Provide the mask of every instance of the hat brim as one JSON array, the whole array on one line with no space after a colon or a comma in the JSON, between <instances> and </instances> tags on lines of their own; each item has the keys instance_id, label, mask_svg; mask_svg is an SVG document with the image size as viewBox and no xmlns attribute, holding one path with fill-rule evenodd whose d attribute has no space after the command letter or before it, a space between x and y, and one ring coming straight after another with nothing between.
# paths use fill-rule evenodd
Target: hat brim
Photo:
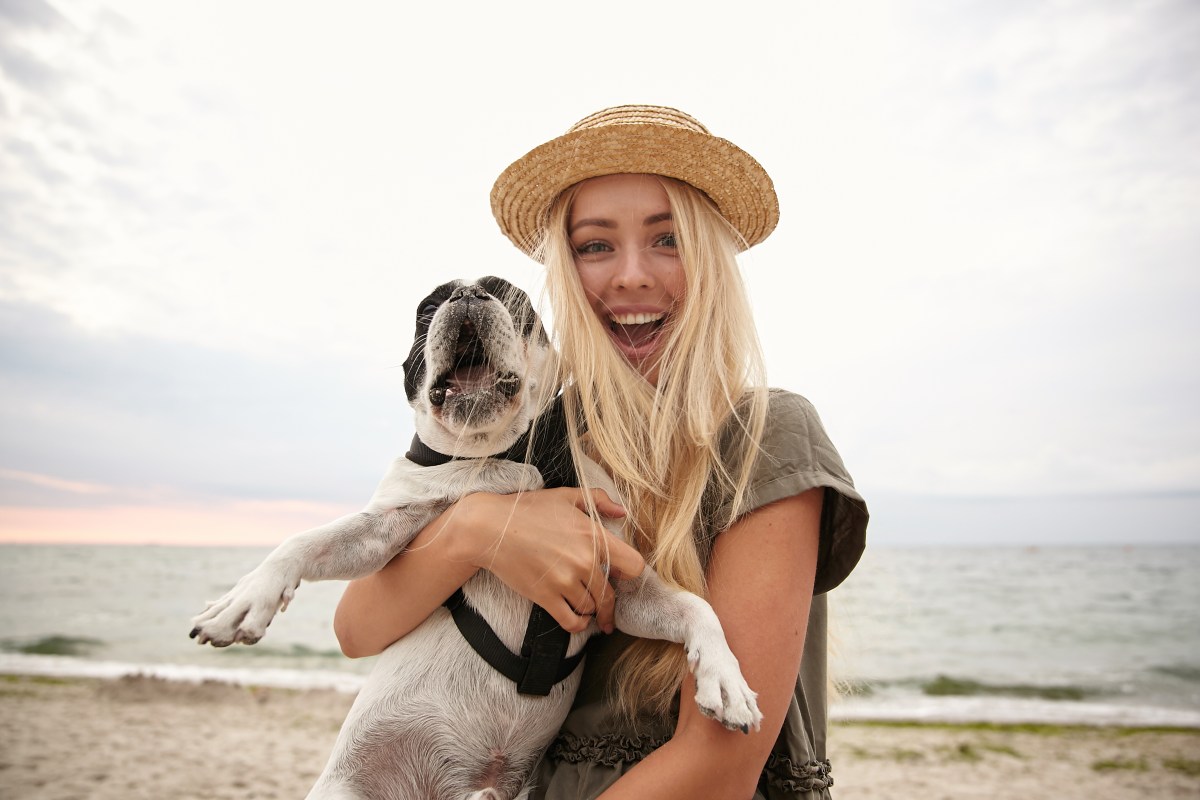
<instances>
[{"instance_id":1,"label":"hat brim","mask_svg":"<svg viewBox=\"0 0 1200 800\"><path fill-rule=\"evenodd\" d=\"M778 200L768 173L754 158L729 141L704 133L652 124L619 124L570 132L534 149L508 167L495 182L491 195L492 212L504 234L520 249L531 254L539 241L550 206L560 193L580 181L600 176L625 173L643 173L675 178L701 190L713 201L724 218L740 233L746 247L759 243L773 231L779 220Z\"/></svg>"}]
</instances>

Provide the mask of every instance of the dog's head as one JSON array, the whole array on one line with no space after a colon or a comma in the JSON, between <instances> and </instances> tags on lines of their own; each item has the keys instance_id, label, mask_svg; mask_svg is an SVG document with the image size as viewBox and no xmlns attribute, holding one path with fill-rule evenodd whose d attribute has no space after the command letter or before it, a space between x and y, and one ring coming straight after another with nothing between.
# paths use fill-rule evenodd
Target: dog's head
<instances>
[{"instance_id":1,"label":"dog's head","mask_svg":"<svg viewBox=\"0 0 1200 800\"><path fill-rule=\"evenodd\" d=\"M455 280L438 287L418 305L415 341L404 365L406 394L415 414L416 432L427 445L440 453L460 457L490 456L509 448L527 429L539 409L534 407L543 383L551 375L552 361L548 338L526 293L500 278L485 277L471 283Z\"/></svg>"}]
</instances>

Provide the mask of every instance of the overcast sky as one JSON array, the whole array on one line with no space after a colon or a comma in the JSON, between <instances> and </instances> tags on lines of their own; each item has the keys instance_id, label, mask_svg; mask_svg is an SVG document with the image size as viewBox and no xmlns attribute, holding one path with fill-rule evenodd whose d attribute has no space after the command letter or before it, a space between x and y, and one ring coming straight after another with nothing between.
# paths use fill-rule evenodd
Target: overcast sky
<instances>
[{"instance_id":1,"label":"overcast sky","mask_svg":"<svg viewBox=\"0 0 1200 800\"><path fill-rule=\"evenodd\" d=\"M338 3L0 0L0 540L277 541L291 531L358 508L412 435L400 374L416 302L437 282L497 273L537 292L539 271L496 230L487 201L492 180L508 163L596 109L625 102L676 105L753 154L774 177L783 210L779 230L743 258L773 381L812 399L875 511L875 531L922 526L928 503L1000 498L1110 497L1117 493L1172 497L1174 537L1200 541L1200 313L1200 6L1190 0L887 2Z\"/></svg>"}]
</instances>

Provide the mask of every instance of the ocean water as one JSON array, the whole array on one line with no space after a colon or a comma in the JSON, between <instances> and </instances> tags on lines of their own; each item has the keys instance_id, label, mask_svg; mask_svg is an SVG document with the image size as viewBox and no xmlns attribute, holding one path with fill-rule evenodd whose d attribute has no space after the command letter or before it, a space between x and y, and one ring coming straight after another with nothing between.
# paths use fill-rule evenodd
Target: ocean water
<instances>
[{"instance_id":1,"label":"ocean water","mask_svg":"<svg viewBox=\"0 0 1200 800\"><path fill-rule=\"evenodd\" d=\"M850 579L831 595L836 674L850 689L833 707L834 717L847 718L1200 726L1200 546L1155 547L969 548L871 549ZM267 555L261 548L0 545L0 672L108 676L140 672L183 680L222 680L263 685L358 689L372 662L341 657L330 625L343 583L303 584L289 610L278 616L260 644L219 649L198 646L187 637L191 618Z\"/></svg>"}]
</instances>

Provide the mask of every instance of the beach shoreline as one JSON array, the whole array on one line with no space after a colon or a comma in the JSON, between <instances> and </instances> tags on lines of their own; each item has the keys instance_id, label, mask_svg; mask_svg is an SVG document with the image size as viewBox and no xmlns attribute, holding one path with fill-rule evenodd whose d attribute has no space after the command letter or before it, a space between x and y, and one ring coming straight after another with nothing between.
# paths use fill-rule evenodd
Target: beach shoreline
<instances>
[{"instance_id":1,"label":"beach shoreline","mask_svg":"<svg viewBox=\"0 0 1200 800\"><path fill-rule=\"evenodd\" d=\"M319 775L354 696L348 692L247 686L209 681L195 683L140 676L109 679L0 675L0 796L21 800L114 800L124 798L244 800L250 798L302 798ZM1200 796L1200 729L967 723L963 724L858 720L833 723L828 738L837 800L920 797L924 800L1013 796L1064 800L1146 798L1192 798Z\"/></svg>"}]
</instances>

